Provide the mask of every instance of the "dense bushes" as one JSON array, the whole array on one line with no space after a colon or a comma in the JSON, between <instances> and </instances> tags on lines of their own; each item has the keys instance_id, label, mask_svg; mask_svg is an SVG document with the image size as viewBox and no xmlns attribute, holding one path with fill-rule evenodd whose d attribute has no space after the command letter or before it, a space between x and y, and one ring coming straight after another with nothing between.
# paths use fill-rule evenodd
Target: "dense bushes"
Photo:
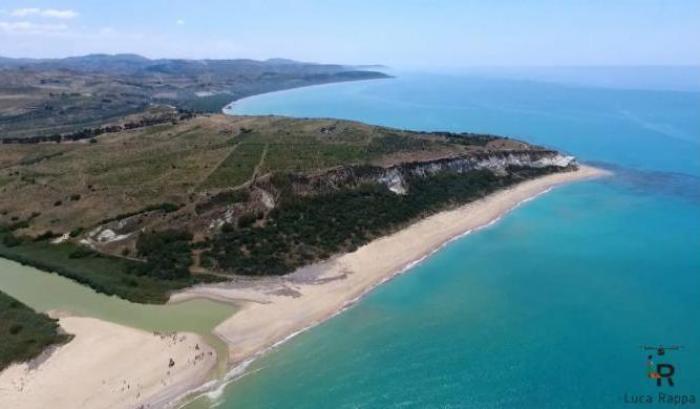
<instances>
[{"instance_id":1,"label":"dense bushes","mask_svg":"<svg viewBox=\"0 0 700 409\"><path fill-rule=\"evenodd\" d=\"M21 244L11 247L4 244L10 234L0 232L0 257L5 258L46 271L59 274L107 295L115 295L134 302L149 303L162 303L168 300L169 292L189 286L199 282L207 282L221 280L217 277L200 274L194 276L190 275L174 279L172 274L164 274L162 278L148 272L147 263L98 253L84 247L68 242L54 244L44 241L23 240Z\"/></svg>"},{"instance_id":2,"label":"dense bushes","mask_svg":"<svg viewBox=\"0 0 700 409\"><path fill-rule=\"evenodd\" d=\"M82 246L78 246L75 250L70 253L68 257L72 259L76 259L94 256L98 256L98 253L87 247Z\"/></svg>"},{"instance_id":3,"label":"dense bushes","mask_svg":"<svg viewBox=\"0 0 700 409\"><path fill-rule=\"evenodd\" d=\"M428 178L415 177L408 180L409 192L405 195L396 195L381 185L373 184L311 197L283 196L284 201L270 213L264 225L256 226L246 223L235 229L229 226L213 239L211 250L206 254L219 268L233 273L253 275L262 274L278 275L288 273L301 266L342 251L350 251L371 240L395 230L425 215L439 211L449 206L466 203L527 178L544 173L551 173L553 169L513 169L506 176L500 177L487 170L472 171L464 174L446 173Z\"/></svg>"},{"instance_id":4,"label":"dense bushes","mask_svg":"<svg viewBox=\"0 0 700 409\"><path fill-rule=\"evenodd\" d=\"M367 148L368 153L376 155L380 155L403 151L415 151L427 149L434 143L424 138L414 138L396 134L389 133L384 136L373 138Z\"/></svg>"},{"instance_id":5,"label":"dense bushes","mask_svg":"<svg viewBox=\"0 0 700 409\"><path fill-rule=\"evenodd\" d=\"M164 279L186 278L190 275L189 268L192 263L191 246L192 234L186 231L180 230L163 230L165 231L145 232L140 235L137 241L136 247L138 255L146 259L146 263L138 268L138 273Z\"/></svg>"},{"instance_id":6,"label":"dense bushes","mask_svg":"<svg viewBox=\"0 0 700 409\"><path fill-rule=\"evenodd\" d=\"M100 127L81 129L70 133L62 134L42 135L30 137L18 137L4 138L0 139L0 143L7 144L11 143L32 144L51 142L60 143L63 141L77 141L86 139L90 139L90 143L97 143L95 137L103 134L119 132L126 130L148 127L160 124L175 123L179 121L188 120L196 116L192 111L186 110L179 110L176 112L168 112L155 116L142 118L136 121L132 121L128 122L123 125L111 125Z\"/></svg>"},{"instance_id":7,"label":"dense bushes","mask_svg":"<svg viewBox=\"0 0 700 409\"><path fill-rule=\"evenodd\" d=\"M262 213L259 218L257 214L244 214L240 216L237 223L239 228L246 228L251 226L255 223L257 219L262 217Z\"/></svg>"},{"instance_id":8,"label":"dense bushes","mask_svg":"<svg viewBox=\"0 0 700 409\"><path fill-rule=\"evenodd\" d=\"M8 247L14 247L19 245L22 244L22 239L10 233L3 235L2 242L3 244Z\"/></svg>"},{"instance_id":9,"label":"dense bushes","mask_svg":"<svg viewBox=\"0 0 700 409\"><path fill-rule=\"evenodd\" d=\"M26 361L39 355L46 346L68 341L72 336L58 333L58 325L56 321L43 314L37 313L18 301L0 292L0 340L0 371L13 362Z\"/></svg>"},{"instance_id":10,"label":"dense bushes","mask_svg":"<svg viewBox=\"0 0 700 409\"><path fill-rule=\"evenodd\" d=\"M167 202L163 203L150 205L141 209L134 211L122 214L102 220L99 224L104 224L125 219L139 214L148 212L153 211L161 211L165 213L170 213L179 210L182 206L182 205Z\"/></svg>"}]
</instances>

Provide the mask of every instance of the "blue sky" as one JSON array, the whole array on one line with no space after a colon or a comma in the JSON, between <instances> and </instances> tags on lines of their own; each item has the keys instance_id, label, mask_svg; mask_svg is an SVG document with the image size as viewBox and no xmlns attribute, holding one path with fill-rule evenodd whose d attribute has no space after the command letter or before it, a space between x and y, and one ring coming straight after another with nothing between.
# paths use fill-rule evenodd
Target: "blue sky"
<instances>
[{"instance_id":1,"label":"blue sky","mask_svg":"<svg viewBox=\"0 0 700 409\"><path fill-rule=\"evenodd\" d=\"M416 0L385 1L379 0L199 0L130 0L108 1L68 0L0 0L0 55L18 57L58 57L100 52L109 53L131 52L151 57L216 58L257 58L283 57L308 61L356 64L380 63L398 67L451 67L505 65L700 65L700 0L593 0L585 1L563 0L522 1Z\"/></svg>"}]
</instances>

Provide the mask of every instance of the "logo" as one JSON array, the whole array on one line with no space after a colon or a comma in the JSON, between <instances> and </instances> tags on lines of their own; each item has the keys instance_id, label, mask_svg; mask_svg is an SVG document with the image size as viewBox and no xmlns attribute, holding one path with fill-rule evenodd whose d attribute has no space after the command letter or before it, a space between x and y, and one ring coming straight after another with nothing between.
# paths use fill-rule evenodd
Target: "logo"
<instances>
[{"instance_id":1,"label":"logo","mask_svg":"<svg viewBox=\"0 0 700 409\"><path fill-rule=\"evenodd\" d=\"M650 387L656 390L656 394L650 394L649 391L633 393L628 392L624 393L623 402L627 404L643 405L650 404L694 405L698 402L694 394L682 393L674 393L678 372L676 366L671 363L669 352L679 351L683 348L678 345L665 346L661 345L651 346L642 344L641 348L646 352L646 377L654 383L656 387L650 385Z\"/></svg>"},{"instance_id":2,"label":"logo","mask_svg":"<svg viewBox=\"0 0 700 409\"><path fill-rule=\"evenodd\" d=\"M677 351L681 349L681 346L675 345L666 347L662 345L657 346L641 346L646 351L655 351L657 357L657 361L663 361L665 362L655 363L653 354L649 354L647 358L647 377L655 381L657 386L660 387L664 384L664 380L666 380L668 386L673 387L674 385L673 377L676 371L674 366L668 362L666 355L667 351Z\"/></svg>"}]
</instances>

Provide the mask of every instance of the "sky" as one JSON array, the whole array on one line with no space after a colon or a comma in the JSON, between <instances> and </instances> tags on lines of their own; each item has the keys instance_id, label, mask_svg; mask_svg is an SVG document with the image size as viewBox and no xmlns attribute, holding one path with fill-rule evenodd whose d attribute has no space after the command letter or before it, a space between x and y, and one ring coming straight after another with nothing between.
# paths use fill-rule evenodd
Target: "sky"
<instances>
[{"instance_id":1,"label":"sky","mask_svg":"<svg viewBox=\"0 0 700 409\"><path fill-rule=\"evenodd\" d=\"M454 0L188 0L130 0L108 1L80 0L0 0L0 55L12 57L59 57L99 53L135 53L150 57L195 58L247 58L262 59L280 57L306 61L351 64L383 64L396 67L538 66L603 65L700 65L700 0L510 0L488 1Z\"/></svg>"}]
</instances>

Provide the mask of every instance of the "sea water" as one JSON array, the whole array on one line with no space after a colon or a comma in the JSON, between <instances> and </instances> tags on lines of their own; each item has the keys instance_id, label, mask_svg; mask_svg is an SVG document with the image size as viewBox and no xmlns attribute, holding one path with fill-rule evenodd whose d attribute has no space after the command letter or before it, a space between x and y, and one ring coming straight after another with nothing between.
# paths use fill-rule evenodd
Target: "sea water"
<instances>
[{"instance_id":1,"label":"sea water","mask_svg":"<svg viewBox=\"0 0 700 409\"><path fill-rule=\"evenodd\" d=\"M229 385L213 403L220 408L618 408L669 406L658 402L660 394L700 398L700 93L609 89L451 75L404 74L394 79L322 86L263 95L235 102L233 110L242 114L278 114L302 117L338 117L409 129L489 132L559 149L616 172L613 178L573 184L557 189L523 205L492 226L450 244L424 262L376 290L348 311L302 334L252 364L247 374ZM647 357L652 353L654 362L674 365L673 388L647 377ZM660 356L642 346L681 346Z\"/></svg>"}]
</instances>

